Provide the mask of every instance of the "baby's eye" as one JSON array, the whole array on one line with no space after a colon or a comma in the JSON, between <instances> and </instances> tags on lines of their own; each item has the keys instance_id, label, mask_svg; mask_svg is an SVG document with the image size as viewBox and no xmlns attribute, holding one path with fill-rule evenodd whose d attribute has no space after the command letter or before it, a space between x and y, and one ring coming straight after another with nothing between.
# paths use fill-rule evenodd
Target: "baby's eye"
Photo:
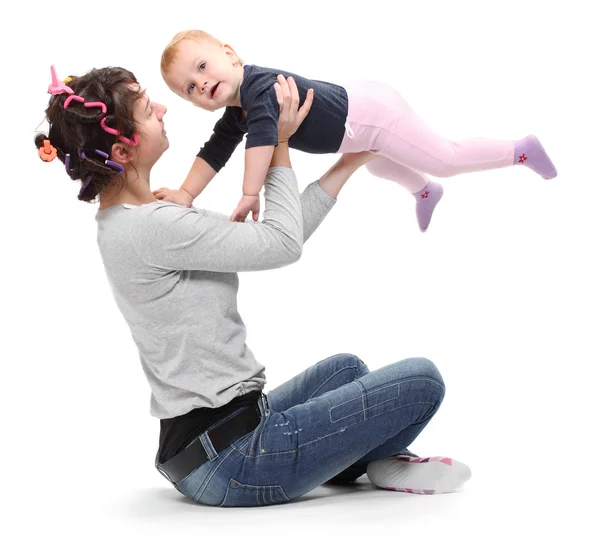
<instances>
[{"instance_id":1,"label":"baby's eye","mask_svg":"<svg viewBox=\"0 0 600 545\"><path fill-rule=\"evenodd\" d=\"M205 62L198 64L198 71L201 71L205 69L206 65L206 63Z\"/></svg>"},{"instance_id":2,"label":"baby's eye","mask_svg":"<svg viewBox=\"0 0 600 545\"><path fill-rule=\"evenodd\" d=\"M193 93L194 87L195 89L195 84L190 84L187 88L187 92L189 95L192 91Z\"/></svg>"}]
</instances>

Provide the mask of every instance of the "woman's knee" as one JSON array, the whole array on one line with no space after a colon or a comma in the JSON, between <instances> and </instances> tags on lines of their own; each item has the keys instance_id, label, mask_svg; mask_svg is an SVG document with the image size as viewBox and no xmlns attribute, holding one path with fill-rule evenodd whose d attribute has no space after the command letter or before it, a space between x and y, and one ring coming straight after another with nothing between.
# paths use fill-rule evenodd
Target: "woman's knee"
<instances>
[{"instance_id":1,"label":"woman's knee","mask_svg":"<svg viewBox=\"0 0 600 545\"><path fill-rule=\"evenodd\" d=\"M445 393L445 383L439 370L435 364L429 359L421 357L415 357L402 360L401 364L411 366L410 375L416 378L419 377L423 377L433 381L438 384L442 400Z\"/></svg>"},{"instance_id":2,"label":"woman's knee","mask_svg":"<svg viewBox=\"0 0 600 545\"><path fill-rule=\"evenodd\" d=\"M444 382L440 372L436 365L430 360L428 358L420 357L408 359L416 366L419 371L419 373L440 382L440 384L444 385Z\"/></svg>"},{"instance_id":3,"label":"woman's knee","mask_svg":"<svg viewBox=\"0 0 600 545\"><path fill-rule=\"evenodd\" d=\"M365 375L370 372L365 363L356 355L348 353L341 353L330 357L317 363L317 365L326 365L334 368L333 371L335 371L347 368L354 368L355 372L355 379Z\"/></svg>"}]
</instances>

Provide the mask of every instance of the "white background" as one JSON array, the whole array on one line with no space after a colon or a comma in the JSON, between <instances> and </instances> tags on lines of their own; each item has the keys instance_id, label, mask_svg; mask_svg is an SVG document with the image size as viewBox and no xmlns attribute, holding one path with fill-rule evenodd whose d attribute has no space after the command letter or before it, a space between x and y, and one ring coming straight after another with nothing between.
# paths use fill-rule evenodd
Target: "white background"
<instances>
[{"instance_id":1,"label":"white background","mask_svg":"<svg viewBox=\"0 0 600 545\"><path fill-rule=\"evenodd\" d=\"M489 2L281 2L166 2L18 3L2 16L2 260L2 531L4 543L117 543L330 542L497 543L597 542L599 532L592 519L598 508L598 315L599 97L597 54L600 44L590 2ZM417 229L413 199L404 189L361 170L351 179L328 218L306 246L301 261L281 270L241 275L239 307L248 328L248 344L267 368L268 390L324 357L340 352L356 353L373 369L409 356L427 356L439 366L448 391L439 413L412 446L418 454L454 456L472 466L473 477L460 493L425 498L377 490L364 478L352 488L321 487L292 504L261 509L218 509L197 505L178 494L153 468L159 426L149 414L149 392L130 333L111 296L96 244L95 206L77 202L78 185L66 176L60 162L40 162L33 144L35 129L43 119L52 62L61 77L112 64L132 69L153 100L167 104L166 126L172 146L153 171L152 187L178 187L219 115L194 108L171 93L160 77L159 60L163 47L177 31L196 26L231 44L245 61L334 82L353 77L391 83L436 130L452 140L475 136L516 139L535 132L557 165L559 177L547 182L522 166L443 179L446 192L425 235ZM194 205L230 214L239 199L243 169L242 145ZM302 188L325 172L336 158L291 152Z\"/></svg>"}]
</instances>

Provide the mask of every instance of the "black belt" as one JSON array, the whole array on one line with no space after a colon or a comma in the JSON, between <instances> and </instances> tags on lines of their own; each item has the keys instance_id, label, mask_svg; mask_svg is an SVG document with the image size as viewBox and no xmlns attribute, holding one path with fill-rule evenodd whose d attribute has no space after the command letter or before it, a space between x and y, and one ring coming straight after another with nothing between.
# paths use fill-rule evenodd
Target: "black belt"
<instances>
[{"instance_id":1,"label":"black belt","mask_svg":"<svg viewBox=\"0 0 600 545\"><path fill-rule=\"evenodd\" d=\"M211 429L207 434L217 454L240 438L254 430L260 422L261 414L257 402L245 408L236 415ZM183 450L164 463L158 465L158 470L162 473L173 483L179 482L202 464L210 460L200 440L200 436L195 439Z\"/></svg>"}]
</instances>

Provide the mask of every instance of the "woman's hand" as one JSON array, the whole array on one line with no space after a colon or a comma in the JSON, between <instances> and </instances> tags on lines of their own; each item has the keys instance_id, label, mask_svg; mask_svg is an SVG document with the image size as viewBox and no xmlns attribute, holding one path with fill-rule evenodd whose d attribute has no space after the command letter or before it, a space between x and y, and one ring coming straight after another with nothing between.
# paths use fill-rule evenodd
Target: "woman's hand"
<instances>
[{"instance_id":1,"label":"woman's hand","mask_svg":"<svg viewBox=\"0 0 600 545\"><path fill-rule=\"evenodd\" d=\"M280 109L278 125L278 139L279 143L285 142L293 135L309 113L313 102L314 92L313 88L308 90L304 104L299 109L299 96L297 87L295 81L291 76L286 79L282 75L278 75L277 81L274 85Z\"/></svg>"}]
</instances>

